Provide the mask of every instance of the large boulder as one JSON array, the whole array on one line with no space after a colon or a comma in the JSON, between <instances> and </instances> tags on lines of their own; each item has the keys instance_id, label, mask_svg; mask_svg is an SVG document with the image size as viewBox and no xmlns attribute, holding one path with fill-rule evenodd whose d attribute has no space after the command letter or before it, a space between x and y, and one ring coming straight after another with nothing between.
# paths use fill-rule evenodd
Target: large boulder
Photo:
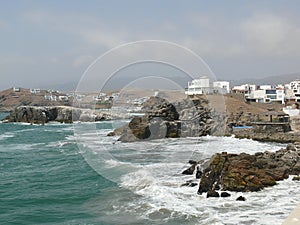
<instances>
[{"instance_id":1,"label":"large boulder","mask_svg":"<svg viewBox=\"0 0 300 225\"><path fill-rule=\"evenodd\" d=\"M289 175L298 175L299 173L300 152L299 148L289 146L288 148L279 150L275 152L265 152L252 155L244 153L238 154L229 154L225 152L213 155L209 162L207 167L204 170L200 182L198 192L200 194L212 190L235 191L240 192L253 191L257 191L261 190L265 187L273 186L278 181L288 178Z\"/></svg>"}]
</instances>

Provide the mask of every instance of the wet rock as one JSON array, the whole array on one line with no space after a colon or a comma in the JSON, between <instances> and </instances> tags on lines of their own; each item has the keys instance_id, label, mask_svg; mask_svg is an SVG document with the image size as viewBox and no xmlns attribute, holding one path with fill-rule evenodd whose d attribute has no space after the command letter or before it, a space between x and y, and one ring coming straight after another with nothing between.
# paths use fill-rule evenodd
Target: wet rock
<instances>
[{"instance_id":1,"label":"wet rock","mask_svg":"<svg viewBox=\"0 0 300 225\"><path fill-rule=\"evenodd\" d=\"M145 104L144 111L145 109L145 115L141 117L134 117L130 122L126 128L122 130L119 140L126 142L157 139L166 138L175 138L193 136L202 136L210 134L212 130L214 121L212 119L212 111L207 107L201 107L202 100L194 103L188 99L174 103L169 103L164 99L157 97L151 97Z\"/></svg>"},{"instance_id":2,"label":"wet rock","mask_svg":"<svg viewBox=\"0 0 300 225\"><path fill-rule=\"evenodd\" d=\"M232 195L230 193L226 192L221 192L221 197L230 197Z\"/></svg>"},{"instance_id":3,"label":"wet rock","mask_svg":"<svg viewBox=\"0 0 300 225\"><path fill-rule=\"evenodd\" d=\"M214 197L218 198L219 197L220 197L219 193L214 190L209 190L207 193L207 198Z\"/></svg>"},{"instance_id":4,"label":"wet rock","mask_svg":"<svg viewBox=\"0 0 300 225\"><path fill-rule=\"evenodd\" d=\"M198 166L197 168L196 175L196 179L200 179L202 175L202 172L200 168Z\"/></svg>"},{"instance_id":5,"label":"wet rock","mask_svg":"<svg viewBox=\"0 0 300 225\"><path fill-rule=\"evenodd\" d=\"M246 201L246 198L244 196L240 196L235 200L238 201Z\"/></svg>"},{"instance_id":6,"label":"wet rock","mask_svg":"<svg viewBox=\"0 0 300 225\"><path fill-rule=\"evenodd\" d=\"M187 175L193 175L195 170L196 165L194 164L187 169L182 172L182 174Z\"/></svg>"},{"instance_id":7,"label":"wet rock","mask_svg":"<svg viewBox=\"0 0 300 225\"><path fill-rule=\"evenodd\" d=\"M113 132L110 132L106 135L109 136L115 136L116 135L115 132L111 131Z\"/></svg>"},{"instance_id":8,"label":"wet rock","mask_svg":"<svg viewBox=\"0 0 300 225\"><path fill-rule=\"evenodd\" d=\"M181 185L182 186L194 187L198 185L195 181L194 183L193 180L189 180L191 181L185 181L187 182Z\"/></svg>"},{"instance_id":9,"label":"wet rock","mask_svg":"<svg viewBox=\"0 0 300 225\"><path fill-rule=\"evenodd\" d=\"M276 185L276 181L286 179L291 175L298 175L300 170L300 150L297 148L291 148L290 146L285 149L281 149L275 152L265 152L252 155L244 153L238 154L229 154L225 152L216 154L210 158L207 166L203 171L199 185L198 193L201 194L210 190L217 190L220 186L222 191L237 191L235 192L259 191L266 187L268 187Z\"/></svg>"},{"instance_id":10,"label":"wet rock","mask_svg":"<svg viewBox=\"0 0 300 225\"><path fill-rule=\"evenodd\" d=\"M197 164L197 161L193 160L189 160L189 162L188 163L193 165Z\"/></svg>"},{"instance_id":11,"label":"wet rock","mask_svg":"<svg viewBox=\"0 0 300 225\"><path fill-rule=\"evenodd\" d=\"M300 176L295 176L295 178L294 176L292 180L295 181L300 181Z\"/></svg>"}]
</instances>

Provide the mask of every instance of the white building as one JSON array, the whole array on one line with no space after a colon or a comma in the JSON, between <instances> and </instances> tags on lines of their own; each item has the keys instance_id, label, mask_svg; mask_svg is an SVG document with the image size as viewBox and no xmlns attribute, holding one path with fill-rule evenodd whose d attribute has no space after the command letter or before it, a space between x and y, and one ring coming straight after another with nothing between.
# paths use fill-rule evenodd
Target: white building
<instances>
[{"instance_id":1,"label":"white building","mask_svg":"<svg viewBox=\"0 0 300 225\"><path fill-rule=\"evenodd\" d=\"M42 91L39 89L30 89L30 92L33 94L38 94Z\"/></svg>"},{"instance_id":2,"label":"white building","mask_svg":"<svg viewBox=\"0 0 300 225\"><path fill-rule=\"evenodd\" d=\"M53 95L45 95L44 98L45 96L45 100L52 101L57 101L57 96Z\"/></svg>"},{"instance_id":3,"label":"white building","mask_svg":"<svg viewBox=\"0 0 300 225\"><path fill-rule=\"evenodd\" d=\"M257 86L254 84L244 84L239 86L235 86L232 88L232 92L237 93L243 93L245 96L246 97L250 95L253 91L257 90Z\"/></svg>"},{"instance_id":4,"label":"white building","mask_svg":"<svg viewBox=\"0 0 300 225\"><path fill-rule=\"evenodd\" d=\"M20 88L18 87L13 87L13 91L16 92L20 92Z\"/></svg>"},{"instance_id":5,"label":"white building","mask_svg":"<svg viewBox=\"0 0 300 225\"><path fill-rule=\"evenodd\" d=\"M284 89L280 88L276 88L272 87L271 88L267 88L267 86L263 86L264 89L260 89L252 91L246 96L245 97L248 102L260 102L265 103L274 102L278 102L282 104L286 103L285 102L285 93Z\"/></svg>"},{"instance_id":6,"label":"white building","mask_svg":"<svg viewBox=\"0 0 300 225\"><path fill-rule=\"evenodd\" d=\"M300 80L297 80L293 81L289 84L290 88L291 91L288 93L287 97L291 100L293 100L297 102L300 102Z\"/></svg>"},{"instance_id":7,"label":"white building","mask_svg":"<svg viewBox=\"0 0 300 225\"><path fill-rule=\"evenodd\" d=\"M210 82L208 77L206 76L204 76L198 79L195 79L190 82L188 82L188 87L186 91L185 90L185 94L190 95L203 94L207 94L211 92L210 87Z\"/></svg>"},{"instance_id":8,"label":"white building","mask_svg":"<svg viewBox=\"0 0 300 225\"><path fill-rule=\"evenodd\" d=\"M64 96L59 96L58 99L59 97L59 101L63 101L67 102L69 100L68 96L62 95Z\"/></svg>"},{"instance_id":9,"label":"white building","mask_svg":"<svg viewBox=\"0 0 300 225\"><path fill-rule=\"evenodd\" d=\"M229 83L228 81L215 81L217 82L213 82L214 93L215 92L222 94L226 94L230 92Z\"/></svg>"}]
</instances>

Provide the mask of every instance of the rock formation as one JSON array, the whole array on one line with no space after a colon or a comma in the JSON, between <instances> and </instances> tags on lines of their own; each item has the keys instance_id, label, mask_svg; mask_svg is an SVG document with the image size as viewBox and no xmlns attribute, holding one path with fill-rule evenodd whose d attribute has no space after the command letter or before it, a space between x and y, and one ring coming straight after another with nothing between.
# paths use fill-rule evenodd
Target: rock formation
<instances>
[{"instance_id":1,"label":"rock formation","mask_svg":"<svg viewBox=\"0 0 300 225\"><path fill-rule=\"evenodd\" d=\"M164 138L173 138L193 136L195 137L200 136L204 136L220 130L220 125L222 120L224 125L225 118L221 116L218 117L214 111L207 106L207 102L203 99L196 99L194 100L186 99L182 101L173 103L169 103L164 99L157 97L151 97L145 104L144 109L145 115L141 117L134 117L129 123L129 124L117 129L113 132L107 135L120 135L119 141L128 142Z\"/></svg>"},{"instance_id":2,"label":"rock formation","mask_svg":"<svg viewBox=\"0 0 300 225\"><path fill-rule=\"evenodd\" d=\"M25 106L21 106L15 108L3 121L10 122L22 122L36 124L44 124L53 121L64 123L71 123L74 121L90 122L94 121L98 121L111 118L109 116L100 112L96 112L91 110L85 110L72 107L57 106L51 107L45 107Z\"/></svg>"},{"instance_id":3,"label":"rock formation","mask_svg":"<svg viewBox=\"0 0 300 225\"><path fill-rule=\"evenodd\" d=\"M281 149L275 152L259 152L253 155L245 153L237 154L230 154L226 152L216 154L212 156L208 163L208 165L203 171L199 185L198 194L206 192L212 193L212 191L220 190L225 191L247 192L248 191L259 191L266 187L272 186L276 184L276 182L287 178L291 175L299 175L300 171L300 148L299 144L293 145L294 144L289 144L286 149Z\"/></svg>"}]
</instances>

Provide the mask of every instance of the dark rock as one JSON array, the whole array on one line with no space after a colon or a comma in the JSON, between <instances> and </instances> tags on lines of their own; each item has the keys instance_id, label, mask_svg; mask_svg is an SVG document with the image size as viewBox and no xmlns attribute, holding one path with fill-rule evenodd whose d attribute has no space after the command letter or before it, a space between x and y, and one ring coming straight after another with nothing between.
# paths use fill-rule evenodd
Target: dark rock
<instances>
[{"instance_id":1,"label":"dark rock","mask_svg":"<svg viewBox=\"0 0 300 225\"><path fill-rule=\"evenodd\" d=\"M192 180L190 181L185 182L187 183L180 185L183 186L194 187L198 185L198 184L192 181Z\"/></svg>"},{"instance_id":2,"label":"dark rock","mask_svg":"<svg viewBox=\"0 0 300 225\"><path fill-rule=\"evenodd\" d=\"M294 176L292 180L295 181L300 181L300 176Z\"/></svg>"},{"instance_id":3,"label":"dark rock","mask_svg":"<svg viewBox=\"0 0 300 225\"><path fill-rule=\"evenodd\" d=\"M145 115L142 117L136 117L132 119L126 128L122 130L119 140L126 142L144 140L148 140L166 138L175 138L191 136L201 136L211 134L214 121L212 119L212 113L210 107L202 107L201 104L205 101L199 99L199 102L196 101L195 103L188 99L172 104L159 97L151 97L144 105Z\"/></svg>"},{"instance_id":4,"label":"dark rock","mask_svg":"<svg viewBox=\"0 0 300 225\"><path fill-rule=\"evenodd\" d=\"M202 175L202 172L198 166L197 168L196 175L196 179L200 179Z\"/></svg>"},{"instance_id":5,"label":"dark rock","mask_svg":"<svg viewBox=\"0 0 300 225\"><path fill-rule=\"evenodd\" d=\"M198 161L193 160L189 160L189 162L188 163L193 165L198 163L196 162Z\"/></svg>"},{"instance_id":6,"label":"dark rock","mask_svg":"<svg viewBox=\"0 0 300 225\"><path fill-rule=\"evenodd\" d=\"M232 195L230 193L226 192L221 192L221 197L230 197Z\"/></svg>"},{"instance_id":7,"label":"dark rock","mask_svg":"<svg viewBox=\"0 0 300 225\"><path fill-rule=\"evenodd\" d=\"M218 197L216 198L220 197L219 193L214 190L209 190L207 193L207 198L212 197Z\"/></svg>"},{"instance_id":8,"label":"dark rock","mask_svg":"<svg viewBox=\"0 0 300 225\"><path fill-rule=\"evenodd\" d=\"M187 175L193 175L193 174L195 170L196 165L195 164L191 166L187 169L182 172L182 174Z\"/></svg>"},{"instance_id":9,"label":"dark rock","mask_svg":"<svg viewBox=\"0 0 300 225\"><path fill-rule=\"evenodd\" d=\"M223 153L212 156L207 165L203 171L199 185L198 194L201 194L210 190L217 190L221 186L223 191L234 191L238 192L259 191L266 187L268 187L276 185L276 181L286 179L291 175L298 175L300 171L300 150L296 148L287 147L289 148L279 150L275 152L265 152L252 155L244 153L238 154L231 154Z\"/></svg>"},{"instance_id":10,"label":"dark rock","mask_svg":"<svg viewBox=\"0 0 300 225\"><path fill-rule=\"evenodd\" d=\"M246 198L244 196L240 196L235 200L238 201L246 201Z\"/></svg>"},{"instance_id":11,"label":"dark rock","mask_svg":"<svg viewBox=\"0 0 300 225\"><path fill-rule=\"evenodd\" d=\"M106 135L109 136L115 136L116 135L115 132L110 132Z\"/></svg>"}]
</instances>

